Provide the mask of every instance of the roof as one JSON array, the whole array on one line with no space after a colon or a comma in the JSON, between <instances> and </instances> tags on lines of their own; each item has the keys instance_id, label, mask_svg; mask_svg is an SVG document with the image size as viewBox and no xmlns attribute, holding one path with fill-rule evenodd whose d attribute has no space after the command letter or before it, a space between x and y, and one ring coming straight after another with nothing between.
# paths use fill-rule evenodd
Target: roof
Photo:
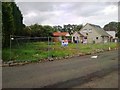
<instances>
[{"instance_id":1,"label":"roof","mask_svg":"<svg viewBox=\"0 0 120 90\"><path fill-rule=\"evenodd\" d=\"M94 27L101 28L99 25L89 24L90 25Z\"/></svg>"},{"instance_id":2,"label":"roof","mask_svg":"<svg viewBox=\"0 0 120 90\"><path fill-rule=\"evenodd\" d=\"M71 35L74 36L77 34L81 37L84 37L84 35L79 32L76 31Z\"/></svg>"},{"instance_id":3,"label":"roof","mask_svg":"<svg viewBox=\"0 0 120 90\"><path fill-rule=\"evenodd\" d=\"M101 33L101 36L110 36L111 38L111 35L110 35L104 30L99 26L98 25L90 24L88 25L92 26L100 35Z\"/></svg>"},{"instance_id":4,"label":"roof","mask_svg":"<svg viewBox=\"0 0 120 90\"><path fill-rule=\"evenodd\" d=\"M54 31L53 36L70 36L68 32L55 32Z\"/></svg>"},{"instance_id":5,"label":"roof","mask_svg":"<svg viewBox=\"0 0 120 90\"><path fill-rule=\"evenodd\" d=\"M84 37L84 35L79 32L77 33L81 35L80 36Z\"/></svg>"}]
</instances>

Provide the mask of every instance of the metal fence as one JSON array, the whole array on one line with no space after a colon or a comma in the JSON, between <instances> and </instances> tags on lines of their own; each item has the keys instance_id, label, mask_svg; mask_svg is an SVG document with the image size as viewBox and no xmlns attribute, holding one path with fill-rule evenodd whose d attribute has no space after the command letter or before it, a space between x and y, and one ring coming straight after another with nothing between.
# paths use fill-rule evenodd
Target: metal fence
<instances>
[{"instance_id":1,"label":"metal fence","mask_svg":"<svg viewBox=\"0 0 120 90\"><path fill-rule=\"evenodd\" d=\"M51 47L53 44L53 37L33 37L17 36L10 36L11 40L10 38L10 60L23 61L35 61L39 59L48 58L52 57L52 54L51 53L53 49Z\"/></svg>"},{"instance_id":2,"label":"metal fence","mask_svg":"<svg viewBox=\"0 0 120 90\"><path fill-rule=\"evenodd\" d=\"M93 44L89 45L84 45L81 43L69 43L67 47L64 42L64 46L62 42L62 41L57 40L56 42L55 37L34 37L18 36L10 36L11 40L10 38L10 60L15 61L13 60L18 61L37 61L45 59L50 59L58 57L64 57L69 56L75 54L77 55L78 54L82 52L85 52L85 51L88 47L88 49L93 48L94 50L94 48ZM107 43L108 46L111 43ZM105 43L103 47L107 45ZM96 47L100 49L98 46ZM86 53L90 53L88 52L86 52ZM59 39L58 37L57 39Z\"/></svg>"}]
</instances>

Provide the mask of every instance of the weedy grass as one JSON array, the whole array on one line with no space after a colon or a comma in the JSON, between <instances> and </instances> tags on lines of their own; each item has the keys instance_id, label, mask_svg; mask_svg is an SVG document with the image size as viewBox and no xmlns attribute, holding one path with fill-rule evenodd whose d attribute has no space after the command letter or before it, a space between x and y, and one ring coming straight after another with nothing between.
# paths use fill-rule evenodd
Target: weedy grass
<instances>
[{"instance_id":1,"label":"weedy grass","mask_svg":"<svg viewBox=\"0 0 120 90\"><path fill-rule=\"evenodd\" d=\"M100 49L107 50L110 46L111 50L112 48L116 48L117 46L117 44L115 43L95 44L79 44L69 43L68 46L65 47L61 46L61 43L49 43L48 45L48 42L30 42L32 43L28 42L30 43L23 43L18 45L16 44L17 45L12 45L10 50L10 48L4 48L2 51L2 57L3 61L7 61L11 60L15 61L14 60L19 62L24 61L36 62L40 60L45 59L49 57L63 57L68 56L75 55L79 53L85 53L83 54L94 52L96 50Z\"/></svg>"}]
</instances>

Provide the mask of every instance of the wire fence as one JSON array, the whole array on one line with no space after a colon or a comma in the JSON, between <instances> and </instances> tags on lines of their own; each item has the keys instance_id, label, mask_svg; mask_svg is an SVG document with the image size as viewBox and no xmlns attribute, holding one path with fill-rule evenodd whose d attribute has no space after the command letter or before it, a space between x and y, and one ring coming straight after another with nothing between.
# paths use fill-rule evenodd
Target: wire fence
<instances>
[{"instance_id":1,"label":"wire fence","mask_svg":"<svg viewBox=\"0 0 120 90\"><path fill-rule=\"evenodd\" d=\"M14 60L19 62L24 61L37 61L45 59L50 59L58 57L64 57L77 54L84 53L88 53L95 50L96 49L106 49L111 45L112 45L111 43L107 43L102 45L103 44L96 44L96 45L92 43L93 44L88 44L88 45L80 43L67 42L68 43L63 42L64 39L60 39L59 37L34 37L18 36L10 36L10 47L9 51L10 53L9 57L10 56L9 60L14 61ZM5 57L7 57L6 55Z\"/></svg>"},{"instance_id":2,"label":"wire fence","mask_svg":"<svg viewBox=\"0 0 120 90\"><path fill-rule=\"evenodd\" d=\"M27 61L31 60L34 61L39 60L37 59L49 58L51 57L50 52L52 52L52 50L51 46L53 43L53 37L33 37L17 36L10 36L11 40L10 38L10 60L24 61L28 60Z\"/></svg>"}]
</instances>

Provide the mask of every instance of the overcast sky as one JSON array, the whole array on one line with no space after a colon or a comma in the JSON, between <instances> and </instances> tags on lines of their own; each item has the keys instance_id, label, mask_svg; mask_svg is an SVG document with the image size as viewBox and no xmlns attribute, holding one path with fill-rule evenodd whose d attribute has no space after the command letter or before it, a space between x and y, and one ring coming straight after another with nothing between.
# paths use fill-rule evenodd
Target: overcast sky
<instances>
[{"instance_id":1,"label":"overcast sky","mask_svg":"<svg viewBox=\"0 0 120 90\"><path fill-rule=\"evenodd\" d=\"M102 27L106 24L112 21L118 21L118 4L114 2L81 2L17 2L17 5L21 11L21 12L23 15L23 21L25 25L29 25L37 23L39 24L46 25L55 25L72 24L83 24L90 23L94 24L99 25Z\"/></svg>"}]
</instances>

